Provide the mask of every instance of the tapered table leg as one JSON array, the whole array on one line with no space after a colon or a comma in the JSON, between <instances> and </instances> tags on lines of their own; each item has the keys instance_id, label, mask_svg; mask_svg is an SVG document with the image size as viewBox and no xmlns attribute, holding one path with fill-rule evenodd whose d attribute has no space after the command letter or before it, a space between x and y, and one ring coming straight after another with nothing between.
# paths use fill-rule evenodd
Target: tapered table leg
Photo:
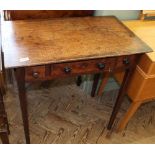
<instances>
[{"instance_id":1,"label":"tapered table leg","mask_svg":"<svg viewBox=\"0 0 155 155\"><path fill-rule=\"evenodd\" d=\"M100 73L94 75L94 79L92 88L91 95L93 98L95 95L95 94L98 84L100 76Z\"/></svg>"},{"instance_id":2,"label":"tapered table leg","mask_svg":"<svg viewBox=\"0 0 155 155\"><path fill-rule=\"evenodd\" d=\"M78 87L79 86L80 86L82 82L82 78L83 77L79 76L78 75L76 83Z\"/></svg>"},{"instance_id":3,"label":"tapered table leg","mask_svg":"<svg viewBox=\"0 0 155 155\"><path fill-rule=\"evenodd\" d=\"M101 96L104 90L105 86L107 83L110 76L110 73L106 72L108 73L103 73L103 78L101 82L100 86L97 93L99 97L100 96Z\"/></svg>"},{"instance_id":4,"label":"tapered table leg","mask_svg":"<svg viewBox=\"0 0 155 155\"><path fill-rule=\"evenodd\" d=\"M23 68L19 68L15 70L15 74L17 82L17 85L19 93L20 107L21 107L22 115L23 122L25 135L27 145L28 144L30 143L29 127L28 117L27 102L26 92L25 85L25 69Z\"/></svg>"},{"instance_id":5,"label":"tapered table leg","mask_svg":"<svg viewBox=\"0 0 155 155\"><path fill-rule=\"evenodd\" d=\"M9 144L9 140L7 132L2 132L1 134L0 132L0 137L3 144Z\"/></svg>"},{"instance_id":6,"label":"tapered table leg","mask_svg":"<svg viewBox=\"0 0 155 155\"><path fill-rule=\"evenodd\" d=\"M124 97L126 93L127 87L130 80L132 74L134 70L133 68L129 68L131 69L126 69L122 84L120 90L116 101L111 115L110 120L108 124L107 129L109 130L111 129L117 114L120 108Z\"/></svg>"}]
</instances>

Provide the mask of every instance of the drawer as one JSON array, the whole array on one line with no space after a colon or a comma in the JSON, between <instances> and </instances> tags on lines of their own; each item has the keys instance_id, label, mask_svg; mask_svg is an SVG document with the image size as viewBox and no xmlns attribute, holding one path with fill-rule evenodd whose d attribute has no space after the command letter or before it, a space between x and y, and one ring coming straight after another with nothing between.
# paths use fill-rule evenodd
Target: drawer
<instances>
[{"instance_id":1,"label":"drawer","mask_svg":"<svg viewBox=\"0 0 155 155\"><path fill-rule=\"evenodd\" d=\"M131 56L124 56L116 58L116 63L115 68L116 70L123 69L130 67L132 64L133 66L133 64L135 61L135 56L133 55Z\"/></svg>"},{"instance_id":2,"label":"drawer","mask_svg":"<svg viewBox=\"0 0 155 155\"><path fill-rule=\"evenodd\" d=\"M84 74L88 74L100 72L107 71L109 71L111 67L112 69L114 66L115 62L114 58L105 58L107 59L90 60L86 61L74 62L69 63L53 64L51 67L51 76L57 77L60 76L77 75Z\"/></svg>"},{"instance_id":3,"label":"drawer","mask_svg":"<svg viewBox=\"0 0 155 155\"><path fill-rule=\"evenodd\" d=\"M27 67L25 70L25 77L26 81L33 81L45 79L45 66L36 66L32 67Z\"/></svg>"},{"instance_id":4,"label":"drawer","mask_svg":"<svg viewBox=\"0 0 155 155\"><path fill-rule=\"evenodd\" d=\"M117 57L111 58L105 58L100 59L88 60L78 61L65 63L59 63L44 65L40 66L28 67L25 69L25 77L26 81L31 81L48 80L60 77L70 76L86 74L91 74L103 72L109 72L113 70L124 69L128 67L133 64L134 60L134 57L132 56L122 56L122 57L115 58Z\"/></svg>"}]
</instances>

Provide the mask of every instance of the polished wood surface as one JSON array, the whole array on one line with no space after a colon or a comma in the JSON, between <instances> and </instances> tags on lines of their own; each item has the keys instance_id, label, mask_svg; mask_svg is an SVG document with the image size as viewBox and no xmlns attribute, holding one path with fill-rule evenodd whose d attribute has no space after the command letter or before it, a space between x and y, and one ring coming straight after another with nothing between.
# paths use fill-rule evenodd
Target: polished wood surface
<instances>
[{"instance_id":1,"label":"polished wood surface","mask_svg":"<svg viewBox=\"0 0 155 155\"><path fill-rule=\"evenodd\" d=\"M39 19L48 19L59 18L74 17L78 17L93 16L94 12L93 10L4 10L2 16L2 17L5 21L10 20L19 20L34 19L32 20ZM9 83L13 83L12 73L11 69L8 69L7 71L8 79L11 82Z\"/></svg>"},{"instance_id":2,"label":"polished wood surface","mask_svg":"<svg viewBox=\"0 0 155 155\"><path fill-rule=\"evenodd\" d=\"M120 22L116 18L112 16L105 17L81 17L64 19L46 20L39 20L7 21L3 22L2 26L3 44L3 51L5 51L5 68L12 68L24 66L29 66L60 62L80 60L87 59L92 59L113 56L125 55L129 55L139 53L151 52L152 50L130 31Z\"/></svg>"}]
</instances>

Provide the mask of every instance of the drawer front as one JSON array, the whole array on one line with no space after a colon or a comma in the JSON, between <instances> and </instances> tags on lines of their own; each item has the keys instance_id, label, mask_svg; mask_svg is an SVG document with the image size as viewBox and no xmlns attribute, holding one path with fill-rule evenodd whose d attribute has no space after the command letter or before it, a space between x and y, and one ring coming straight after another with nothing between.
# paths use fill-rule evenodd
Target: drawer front
<instances>
[{"instance_id":1,"label":"drawer front","mask_svg":"<svg viewBox=\"0 0 155 155\"><path fill-rule=\"evenodd\" d=\"M118 70L121 69L119 70L123 69L128 68L135 63L135 56L133 55L131 56L123 56L116 58L116 61L115 70Z\"/></svg>"},{"instance_id":2,"label":"drawer front","mask_svg":"<svg viewBox=\"0 0 155 155\"><path fill-rule=\"evenodd\" d=\"M77 62L66 63L56 64L51 65L51 76L55 77L62 76L75 75L86 74L98 72L109 71L111 67L112 69L114 66L115 60L112 58L106 58L108 59L103 59L93 60Z\"/></svg>"},{"instance_id":3,"label":"drawer front","mask_svg":"<svg viewBox=\"0 0 155 155\"><path fill-rule=\"evenodd\" d=\"M27 67L25 70L25 77L26 81L35 81L45 79L45 66L37 66L33 67Z\"/></svg>"},{"instance_id":4,"label":"drawer front","mask_svg":"<svg viewBox=\"0 0 155 155\"><path fill-rule=\"evenodd\" d=\"M27 81L31 81L48 80L53 79L59 77L72 76L74 75L91 74L103 72L110 72L119 70L124 70L124 69L129 67L134 63L135 59L135 57L133 56L120 56L122 57L109 58L92 60L80 61L77 62L61 63L38 66L31 67L27 67L25 70L25 80Z\"/></svg>"}]
</instances>

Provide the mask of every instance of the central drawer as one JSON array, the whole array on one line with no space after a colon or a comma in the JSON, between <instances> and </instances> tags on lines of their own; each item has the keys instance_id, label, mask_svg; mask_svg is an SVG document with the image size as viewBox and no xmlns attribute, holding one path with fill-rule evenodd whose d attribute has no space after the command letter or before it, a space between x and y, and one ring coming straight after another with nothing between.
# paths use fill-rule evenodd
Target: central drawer
<instances>
[{"instance_id":1,"label":"central drawer","mask_svg":"<svg viewBox=\"0 0 155 155\"><path fill-rule=\"evenodd\" d=\"M114 62L115 62L114 58L108 58L104 59L90 60L85 61L75 62L66 63L56 64L51 65L51 73L50 75L54 77L62 76L75 75L87 74L92 73L96 73L106 71L107 71L111 70L109 69L114 67Z\"/></svg>"},{"instance_id":2,"label":"central drawer","mask_svg":"<svg viewBox=\"0 0 155 155\"><path fill-rule=\"evenodd\" d=\"M113 69L115 65L115 58L109 58L103 59L104 58L100 59L92 60L88 60L72 62L64 63L66 62L61 63L57 63L49 65L35 66L31 67L27 67L25 71L25 77L26 81L33 81L49 79L53 79L53 78L69 76L86 74L90 74L102 72L109 71Z\"/></svg>"}]
</instances>

